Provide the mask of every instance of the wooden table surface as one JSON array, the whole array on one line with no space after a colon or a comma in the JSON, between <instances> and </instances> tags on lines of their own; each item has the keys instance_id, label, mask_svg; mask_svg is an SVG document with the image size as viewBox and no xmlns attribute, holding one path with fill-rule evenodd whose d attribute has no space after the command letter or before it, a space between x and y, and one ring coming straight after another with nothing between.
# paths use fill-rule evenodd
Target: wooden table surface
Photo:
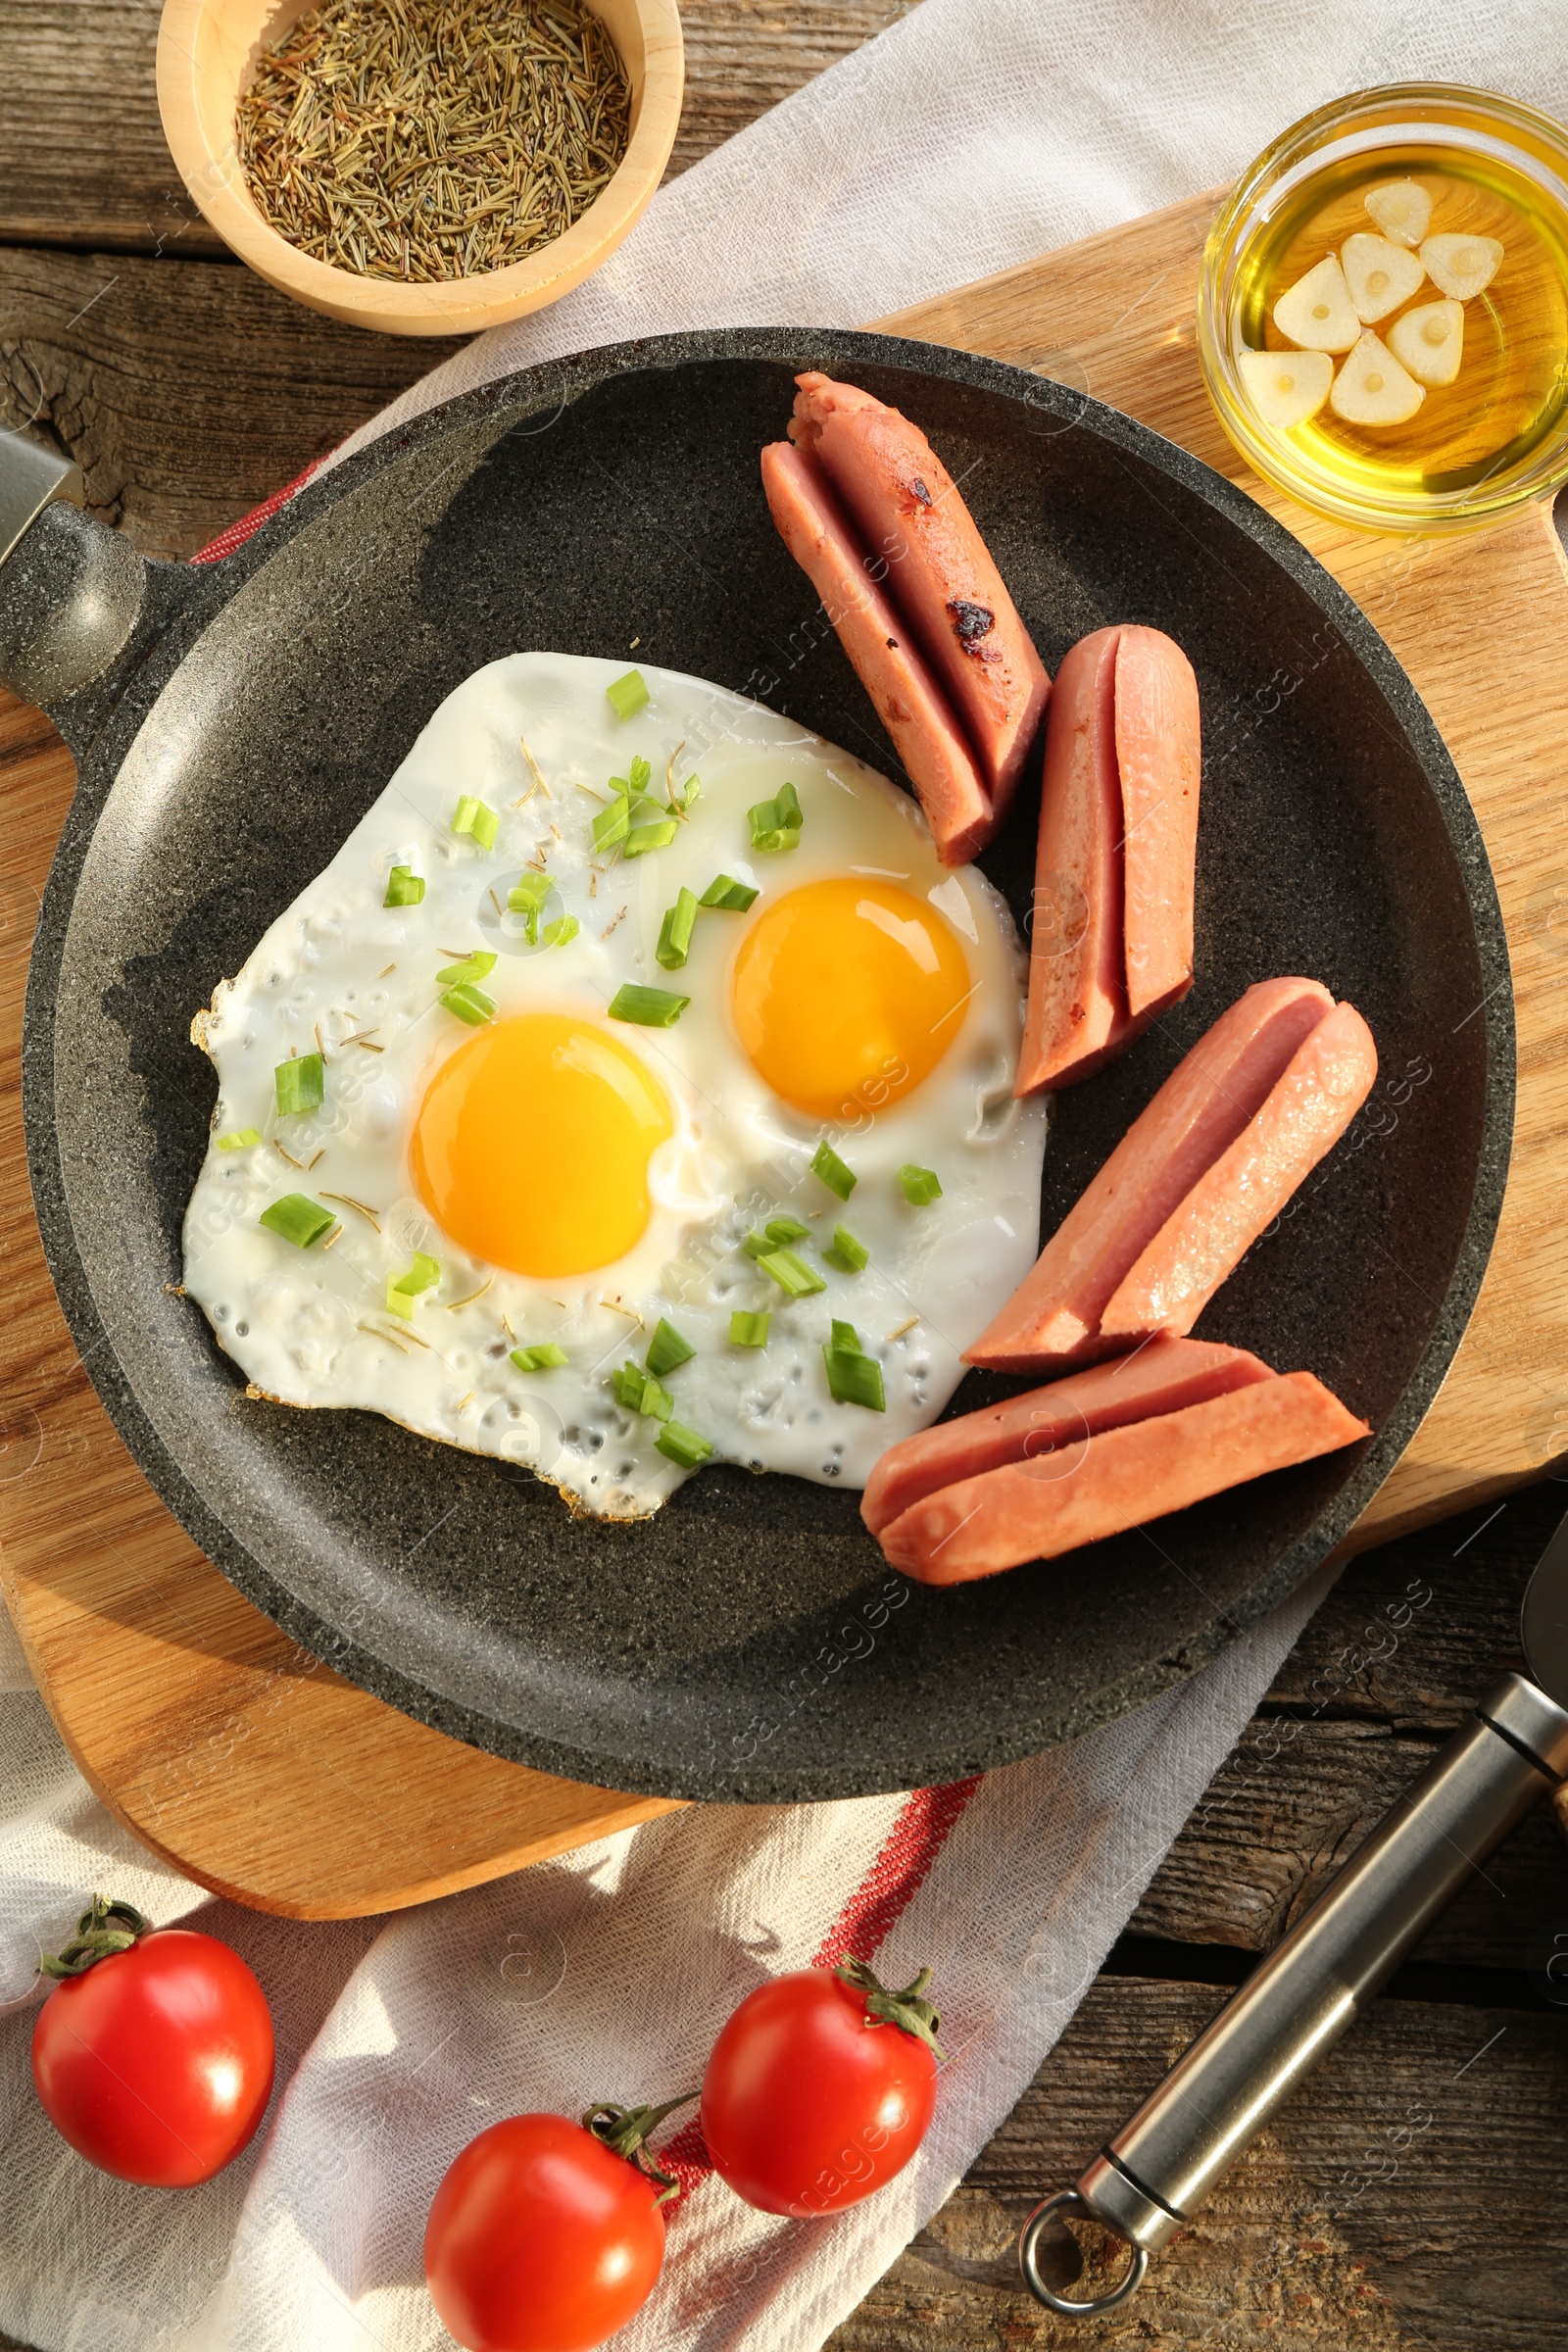
<instances>
[{"instance_id":1,"label":"wooden table surface","mask_svg":"<svg viewBox=\"0 0 1568 2352\"><path fill-rule=\"evenodd\" d=\"M1073 2175L1358 1841L1515 1650L1520 1589L1567 1494L1552 1482L1363 1557L1348 1569L1163 1864L1090 1996L1015 2111L939 2215L832 2339L837 2352L1002 2352L1002 2347L1270 2347L1298 2352L1558 2352L1568 2306L1568 2008L1553 2009L1528 1973L1532 1944L1568 1923L1568 1849L1544 1807L1524 1823L1375 2006L1160 2262L1142 2295L1090 2336L1053 2322L1017 2286L1012 2241L1030 2203ZM151 71L158 0L0 0L0 420L47 436L83 465L91 507L152 555L183 558L361 422L453 347L359 334L293 307L226 257L180 190L160 134ZM904 13L906 0L685 0L689 95L672 170L684 168L767 106Z\"/></svg>"}]
</instances>

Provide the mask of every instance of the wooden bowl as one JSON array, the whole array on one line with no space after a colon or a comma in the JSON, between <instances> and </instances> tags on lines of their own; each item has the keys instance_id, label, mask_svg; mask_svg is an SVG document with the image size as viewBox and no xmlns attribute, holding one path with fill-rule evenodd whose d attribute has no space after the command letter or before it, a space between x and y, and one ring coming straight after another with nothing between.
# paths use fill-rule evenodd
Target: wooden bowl
<instances>
[{"instance_id":1,"label":"wooden bowl","mask_svg":"<svg viewBox=\"0 0 1568 2352\"><path fill-rule=\"evenodd\" d=\"M563 296L596 270L627 235L661 181L679 122L683 89L683 43L676 0L591 0L621 55L632 87L631 135L626 154L606 188L573 226L521 262L473 276L430 284L360 275L308 257L266 222L250 194L234 142L235 110L263 49L274 43L312 0L165 0L157 49L157 88L165 135L188 191L208 220L239 256L270 283L305 304L349 323L400 335L463 336L516 318Z\"/></svg>"}]
</instances>

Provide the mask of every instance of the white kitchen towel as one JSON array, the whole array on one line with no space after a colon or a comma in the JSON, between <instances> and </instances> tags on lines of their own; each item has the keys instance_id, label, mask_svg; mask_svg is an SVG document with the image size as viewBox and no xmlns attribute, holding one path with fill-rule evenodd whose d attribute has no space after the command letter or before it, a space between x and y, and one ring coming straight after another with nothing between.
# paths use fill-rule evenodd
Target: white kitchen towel
<instances>
[{"instance_id":1,"label":"white kitchen towel","mask_svg":"<svg viewBox=\"0 0 1568 2352\"><path fill-rule=\"evenodd\" d=\"M857 1947L899 1972L936 1965L950 2057L927 2148L889 2190L832 2223L787 2224L752 2214L706 2173L690 2128L675 2136L691 2190L672 2217L666 2273L624 2352L811 2352L946 2196L1049 2051L1175 1832L1216 1770L1325 1587L1322 1578L1182 1688L1067 1748L954 1789L811 1807L692 1810L393 1921L302 1927L217 1904L135 1848L74 1774L15 1655L0 1654L0 2328L52 2352L335 2352L338 2345L410 2352L445 2341L418 2281L422 2220L440 2172L472 2132L509 2111L670 2095L694 2083L723 2017L759 1976ZM608 269L550 312L480 339L366 429L368 434L504 368L627 335L710 322L854 323L1223 180L1292 119L1342 90L1396 77L1473 79L1568 114L1568 15L1547 0L1448 9L1362 0L923 0L923 6L665 189ZM90 2172L53 2137L30 2093L31 1971L94 1885L126 1895L161 1922L191 1912L252 1959L279 2025L279 2087L263 2136L231 2171L193 2192L139 2191Z\"/></svg>"}]
</instances>

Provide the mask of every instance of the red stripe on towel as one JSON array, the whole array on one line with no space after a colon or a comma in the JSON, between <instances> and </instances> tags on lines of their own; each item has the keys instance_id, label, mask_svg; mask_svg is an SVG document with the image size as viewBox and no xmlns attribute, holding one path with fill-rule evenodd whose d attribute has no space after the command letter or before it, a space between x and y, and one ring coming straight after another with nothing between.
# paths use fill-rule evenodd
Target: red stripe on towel
<instances>
[{"instance_id":1,"label":"red stripe on towel","mask_svg":"<svg viewBox=\"0 0 1568 2352\"><path fill-rule=\"evenodd\" d=\"M944 1843L981 1784L979 1775L952 1785L912 1791L868 1873L849 1899L812 1959L812 1965L832 1969L845 1955L870 1956L892 1931L926 1879Z\"/></svg>"},{"instance_id":2,"label":"red stripe on towel","mask_svg":"<svg viewBox=\"0 0 1568 2352\"><path fill-rule=\"evenodd\" d=\"M830 1969L849 1953L869 1959L895 1927L926 1880L946 1840L981 1786L982 1775L953 1784L911 1791L865 1876L848 1899L813 1956L811 1965ZM661 2169L673 2175L688 2194L712 2171L699 2120L691 2119L654 2157Z\"/></svg>"},{"instance_id":3,"label":"red stripe on towel","mask_svg":"<svg viewBox=\"0 0 1568 2352\"><path fill-rule=\"evenodd\" d=\"M205 564L218 563L240 547L268 520L309 482L323 461L318 460L291 481L226 528L188 560L193 564Z\"/></svg>"}]
</instances>

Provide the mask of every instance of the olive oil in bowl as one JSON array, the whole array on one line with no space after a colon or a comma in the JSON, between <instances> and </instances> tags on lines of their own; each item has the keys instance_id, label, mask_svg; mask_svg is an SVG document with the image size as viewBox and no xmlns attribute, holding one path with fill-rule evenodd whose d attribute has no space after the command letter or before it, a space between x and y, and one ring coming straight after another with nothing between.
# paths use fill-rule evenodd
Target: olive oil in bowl
<instances>
[{"instance_id":1,"label":"olive oil in bowl","mask_svg":"<svg viewBox=\"0 0 1568 2352\"><path fill-rule=\"evenodd\" d=\"M1554 490L1568 475L1568 140L1547 119L1478 92L1404 88L1347 99L1287 135L1244 181L1213 230L1205 257L1199 342L1220 421L1254 466L1304 501L1345 520L1389 530L1470 527Z\"/></svg>"}]
</instances>

